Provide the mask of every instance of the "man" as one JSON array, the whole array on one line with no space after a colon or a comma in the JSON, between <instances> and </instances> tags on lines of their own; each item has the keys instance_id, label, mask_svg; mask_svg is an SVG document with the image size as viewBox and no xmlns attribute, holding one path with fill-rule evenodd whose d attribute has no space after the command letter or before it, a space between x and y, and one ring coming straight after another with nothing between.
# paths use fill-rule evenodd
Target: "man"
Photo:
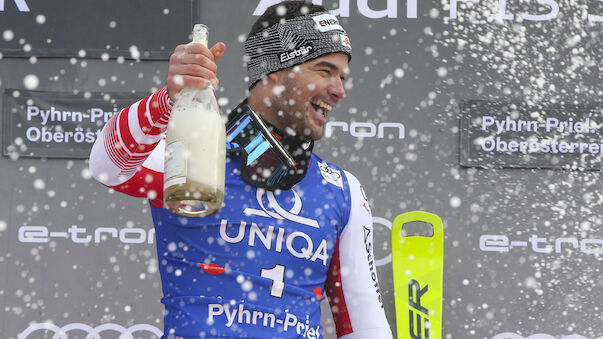
<instances>
[{"instance_id":1,"label":"man","mask_svg":"<svg viewBox=\"0 0 603 339\"><path fill-rule=\"evenodd\" d=\"M171 57L166 87L123 110L108 122L91 152L90 167L94 177L105 185L130 195L149 198L156 231L158 256L166 311L164 338L322 338L320 303L327 293L339 338L391 338L391 332L384 314L372 249L372 220L367 200L357 179L349 173L324 161L311 152L314 141L322 137L327 116L345 94L343 85L352 51L349 39L335 17L322 7L297 1L287 1L268 8L253 26L246 43L250 92L248 98L229 115L228 132L235 130L242 118L257 112L286 154L294 159L295 165L271 183L246 174L251 165L241 158L249 156L242 148L233 147L227 156L225 200L222 209L216 214L201 218L188 218L173 214L162 207L164 142L161 137L168 123L172 101L183 87L216 84L217 61L226 49L222 42L209 49L200 44L179 45Z\"/></svg>"}]
</instances>

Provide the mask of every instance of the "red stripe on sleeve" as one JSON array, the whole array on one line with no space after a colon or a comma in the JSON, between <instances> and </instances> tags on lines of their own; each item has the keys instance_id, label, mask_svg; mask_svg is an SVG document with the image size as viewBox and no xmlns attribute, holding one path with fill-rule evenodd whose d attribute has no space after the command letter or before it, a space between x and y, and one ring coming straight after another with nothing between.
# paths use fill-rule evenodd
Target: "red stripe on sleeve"
<instances>
[{"instance_id":1,"label":"red stripe on sleeve","mask_svg":"<svg viewBox=\"0 0 603 339\"><path fill-rule=\"evenodd\" d=\"M150 114L151 113L147 111L147 104L148 100L153 98L155 95L150 96L152 97L148 97L144 99L139 103L138 108L138 119L140 126L142 130L145 134L148 134L152 127L152 122Z\"/></svg>"},{"instance_id":2,"label":"red stripe on sleeve","mask_svg":"<svg viewBox=\"0 0 603 339\"><path fill-rule=\"evenodd\" d=\"M125 139L133 140L127 126L121 125L119 131L122 137L121 140L118 136L118 132L114 125L122 122L122 116L127 116L127 111L122 111L116 118L109 121L109 125L105 130L104 140L107 153L113 163L120 168L120 175L126 175L133 172L148 156L152 151L159 141L149 145L144 145L144 147L137 146L139 152L143 148L144 153L137 153L133 155L133 149L128 148L129 152L124 148L127 147L123 144L124 134L128 136ZM127 132L123 133L125 128Z\"/></svg>"},{"instance_id":3,"label":"red stripe on sleeve","mask_svg":"<svg viewBox=\"0 0 603 339\"><path fill-rule=\"evenodd\" d=\"M136 197L149 198L155 206L162 205L163 197L163 173L152 170L143 166L141 166L136 172L134 176L124 183L114 186L110 186L110 188L128 195Z\"/></svg>"},{"instance_id":4,"label":"red stripe on sleeve","mask_svg":"<svg viewBox=\"0 0 603 339\"><path fill-rule=\"evenodd\" d=\"M162 89L140 103L138 109L138 121L143 132L148 135L159 135L165 131L166 126L157 126L160 125L166 125L169 118L169 114L170 110L167 104L167 92L164 87Z\"/></svg>"},{"instance_id":5,"label":"red stripe on sleeve","mask_svg":"<svg viewBox=\"0 0 603 339\"><path fill-rule=\"evenodd\" d=\"M105 129L104 140L104 145L108 155L112 162L120 168L123 168L127 162L124 160L127 156L120 154L126 152L120 149L123 148L120 143L117 137L115 127L117 119L118 118L112 119L108 123Z\"/></svg>"},{"instance_id":6,"label":"red stripe on sleeve","mask_svg":"<svg viewBox=\"0 0 603 339\"><path fill-rule=\"evenodd\" d=\"M138 144L132 135L129 124L128 117L131 107L126 108L128 109L122 110L118 118L119 130L119 137L122 142L122 146L126 147L130 153L137 153ZM138 107L139 112L142 102L141 102Z\"/></svg>"},{"instance_id":7,"label":"red stripe on sleeve","mask_svg":"<svg viewBox=\"0 0 603 339\"><path fill-rule=\"evenodd\" d=\"M343 292L341 277L341 268L339 252L339 238L335 247L335 248L327 276L327 279L325 287L329 300L336 328L337 337L341 337L348 334L353 333L353 330Z\"/></svg>"}]
</instances>

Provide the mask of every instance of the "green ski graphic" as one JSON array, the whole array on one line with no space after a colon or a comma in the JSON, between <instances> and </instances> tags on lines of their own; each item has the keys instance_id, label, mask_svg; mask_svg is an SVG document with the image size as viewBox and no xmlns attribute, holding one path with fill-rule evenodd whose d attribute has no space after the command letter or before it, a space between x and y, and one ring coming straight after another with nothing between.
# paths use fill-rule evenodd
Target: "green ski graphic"
<instances>
[{"instance_id":1,"label":"green ski graphic","mask_svg":"<svg viewBox=\"0 0 603 339\"><path fill-rule=\"evenodd\" d=\"M443 224L441 218L434 214L420 211L414 211L399 215L394 220L392 230L392 258L398 339L441 339L442 312L443 270ZM432 224L433 232L432 237L420 236L402 236L403 225L416 221Z\"/></svg>"}]
</instances>

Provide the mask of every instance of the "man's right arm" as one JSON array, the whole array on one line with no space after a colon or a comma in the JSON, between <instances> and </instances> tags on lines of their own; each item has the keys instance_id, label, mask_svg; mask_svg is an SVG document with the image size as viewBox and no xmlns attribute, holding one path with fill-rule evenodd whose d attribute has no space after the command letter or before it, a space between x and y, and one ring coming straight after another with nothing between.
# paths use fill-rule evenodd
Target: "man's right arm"
<instances>
[{"instance_id":1,"label":"man's right arm","mask_svg":"<svg viewBox=\"0 0 603 339\"><path fill-rule=\"evenodd\" d=\"M155 93L125 108L111 118L104 127L94 144L91 152L89 165L92 176L97 180L107 186L133 196L140 197L158 198L159 193L162 192L163 176L162 154L153 156L143 165L160 142L166 129L171 109L171 104L165 87Z\"/></svg>"},{"instance_id":2,"label":"man's right arm","mask_svg":"<svg viewBox=\"0 0 603 339\"><path fill-rule=\"evenodd\" d=\"M90 157L90 169L93 177L103 184L116 190L137 197L147 197L156 201L162 201L163 173L163 152L164 144L162 137L166 129L171 109L171 100L179 93L182 88L196 86L204 87L218 83L216 75L217 70L216 61L221 58L225 50L225 44L220 42L209 49L201 44L178 45L170 58L166 87L146 98L122 110L108 121L93 146Z\"/></svg>"}]
</instances>

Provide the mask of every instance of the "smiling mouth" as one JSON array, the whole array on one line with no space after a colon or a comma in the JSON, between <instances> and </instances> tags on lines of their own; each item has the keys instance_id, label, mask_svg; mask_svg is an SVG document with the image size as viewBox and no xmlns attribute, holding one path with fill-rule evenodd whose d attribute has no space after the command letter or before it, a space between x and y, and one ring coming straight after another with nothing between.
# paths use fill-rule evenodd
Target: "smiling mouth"
<instances>
[{"instance_id":1,"label":"smiling mouth","mask_svg":"<svg viewBox=\"0 0 603 339\"><path fill-rule=\"evenodd\" d=\"M325 117L327 117L330 112L333 108L332 106L323 101L319 99L311 100L311 104L315 111L316 111L320 114Z\"/></svg>"}]
</instances>

